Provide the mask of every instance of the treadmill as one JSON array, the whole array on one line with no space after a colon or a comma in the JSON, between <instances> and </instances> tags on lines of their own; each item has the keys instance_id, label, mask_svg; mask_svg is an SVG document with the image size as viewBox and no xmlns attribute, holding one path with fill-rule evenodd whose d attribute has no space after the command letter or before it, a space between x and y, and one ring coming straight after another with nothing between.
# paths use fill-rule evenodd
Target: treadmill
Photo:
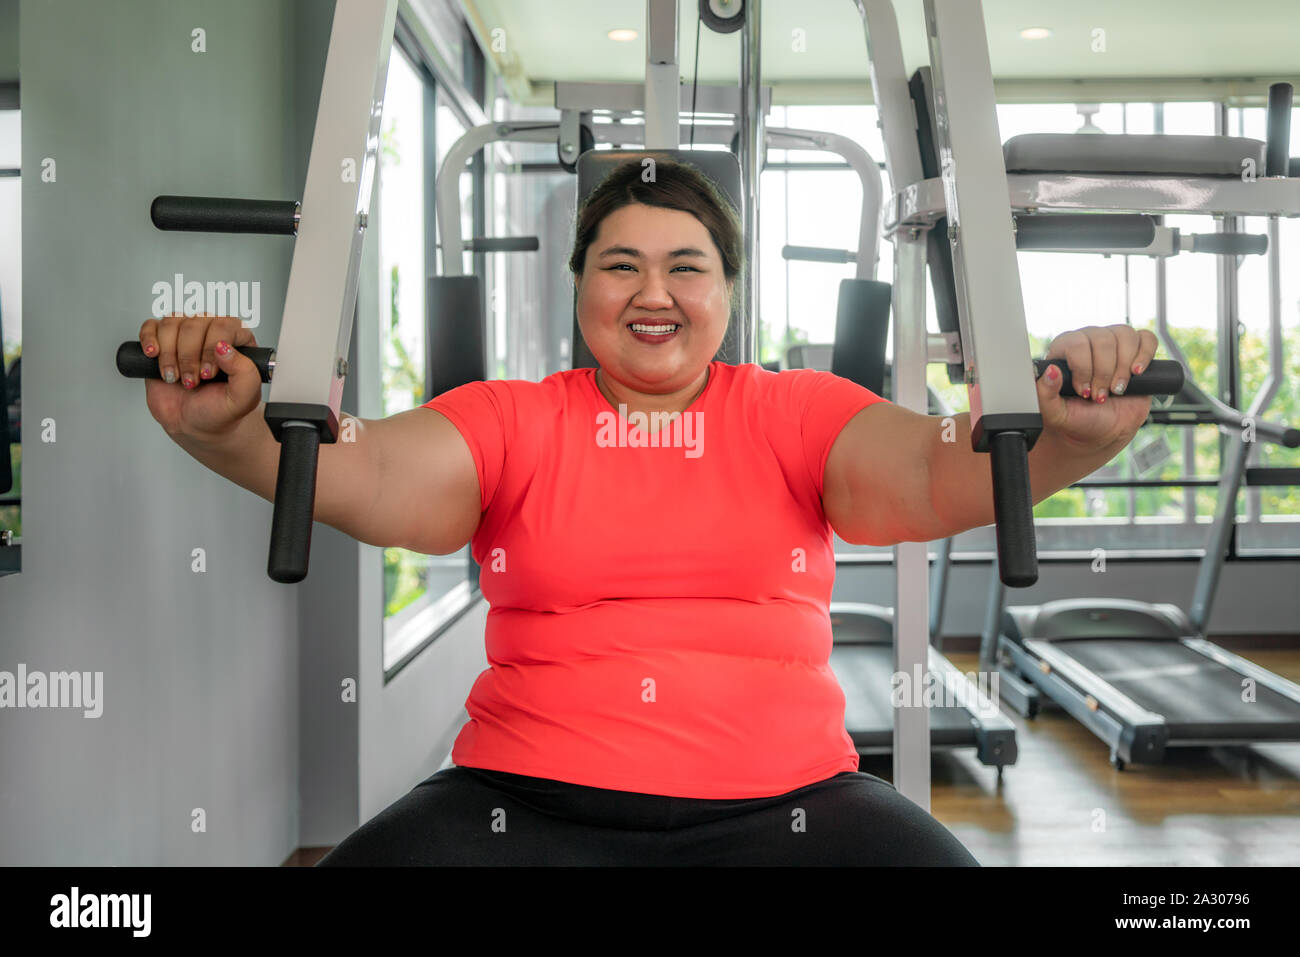
<instances>
[{"instance_id":1,"label":"treadmill","mask_svg":"<svg viewBox=\"0 0 1300 957\"><path fill-rule=\"evenodd\" d=\"M1109 745L1111 762L1118 770L1130 763L1159 763L1169 748L1300 741L1300 686L1207 640L1206 629L1227 545L1235 527L1236 500L1241 486L1288 485L1300 482L1299 468L1246 468L1250 453L1260 441L1292 448L1300 447L1300 429L1260 419L1284 379L1279 294L1276 278L1280 268L1277 222L1274 216L1269 223L1268 250L1272 302L1269 310L1270 374L1245 414L1208 395L1187 376L1183 389L1169 405L1153 406L1150 420L1166 424L1215 423L1229 437L1224 452L1216 512L1200 565L1190 612L1171 604L1118 599L1068 599L1004 609L1005 592L995 567L981 649L982 668L1002 667L1000 690L1004 701L1025 717L1034 717L1044 697L1059 705ZM1157 334L1172 355L1191 368L1170 332L1163 306L1157 312ZM1247 427L1254 431L1255 443L1243 439ZM1253 681L1253 699L1244 693Z\"/></svg>"},{"instance_id":2,"label":"treadmill","mask_svg":"<svg viewBox=\"0 0 1300 957\"><path fill-rule=\"evenodd\" d=\"M1300 468L1244 468L1249 444L1240 441L1221 476L1219 505L1200 567L1190 615L1172 604L1119 599L1063 599L1039 605L1003 608L1005 589L997 577L996 562L981 653L982 668L1001 668L1000 685L1003 700L1019 713L1032 719L1040 709L1042 695L1056 703L1109 745L1111 764L1120 770L1130 763L1159 763L1171 747L1241 745L1270 742L1300 742L1300 686L1207 640L1206 627L1241 484L1256 486L1300 484ZM1284 429L1279 444L1300 447L1300 430ZM1273 434L1276 426L1265 431L1261 421L1257 436ZM1253 682L1253 700L1242 693Z\"/></svg>"}]
</instances>

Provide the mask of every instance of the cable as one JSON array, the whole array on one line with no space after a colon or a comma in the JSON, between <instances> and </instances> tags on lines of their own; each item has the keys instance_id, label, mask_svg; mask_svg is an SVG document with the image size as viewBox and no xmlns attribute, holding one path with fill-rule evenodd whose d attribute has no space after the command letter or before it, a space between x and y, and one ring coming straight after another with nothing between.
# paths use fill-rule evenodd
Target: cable
<instances>
[{"instance_id":1,"label":"cable","mask_svg":"<svg viewBox=\"0 0 1300 957\"><path fill-rule=\"evenodd\" d=\"M695 42L695 58L692 95L691 126L690 149L693 149L693 141L696 122L696 102L698 87L698 75L699 53L702 17L697 16L697 30Z\"/></svg>"}]
</instances>

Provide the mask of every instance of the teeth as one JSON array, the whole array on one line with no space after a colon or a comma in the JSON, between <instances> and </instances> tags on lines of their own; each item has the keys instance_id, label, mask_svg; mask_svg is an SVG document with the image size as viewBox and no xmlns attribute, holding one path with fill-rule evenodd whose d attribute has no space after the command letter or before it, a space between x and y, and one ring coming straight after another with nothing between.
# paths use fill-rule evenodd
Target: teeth
<instances>
[{"instance_id":1,"label":"teeth","mask_svg":"<svg viewBox=\"0 0 1300 957\"><path fill-rule=\"evenodd\" d=\"M632 331L651 334L665 334L673 332L678 327L674 324L662 325L650 325L633 323L631 326Z\"/></svg>"}]
</instances>

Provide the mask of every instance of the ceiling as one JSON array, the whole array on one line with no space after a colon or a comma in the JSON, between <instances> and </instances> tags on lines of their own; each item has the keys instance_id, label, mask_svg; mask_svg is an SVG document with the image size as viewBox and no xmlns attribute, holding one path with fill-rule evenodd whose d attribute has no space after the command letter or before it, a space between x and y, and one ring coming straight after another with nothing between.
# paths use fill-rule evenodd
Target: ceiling
<instances>
[{"instance_id":1,"label":"ceiling","mask_svg":"<svg viewBox=\"0 0 1300 957\"><path fill-rule=\"evenodd\" d=\"M1144 78L1142 97L1151 98L1151 90L1166 89L1172 99L1197 99L1207 80L1219 81L1212 89L1250 96L1265 89L1269 79L1300 77L1300 0L1251 0L1250 4L1199 0L983 0L992 67L1001 99L1059 98L1061 87L1091 86L1091 98L1112 99L1105 92L1140 89L1134 78ZM471 27L516 100L539 105L552 103L553 81L636 82L643 81L645 0L460 0ZM762 58L763 82L773 87L774 102L862 102L869 94L863 29L853 0L762 0ZM700 38L700 82L736 83L741 33L718 35L705 28ZM921 0L894 0L908 72L927 61ZM679 61L684 82L693 76L697 17L695 0L680 0ZM615 28L634 28L639 34L633 42L615 42L606 35ZM1046 39L1030 41L1018 36L1027 27L1047 27L1053 34ZM499 28L505 51L492 52L491 36ZM791 38L800 29L807 49L797 52ZM1095 35L1104 38L1104 50L1093 51Z\"/></svg>"}]
</instances>

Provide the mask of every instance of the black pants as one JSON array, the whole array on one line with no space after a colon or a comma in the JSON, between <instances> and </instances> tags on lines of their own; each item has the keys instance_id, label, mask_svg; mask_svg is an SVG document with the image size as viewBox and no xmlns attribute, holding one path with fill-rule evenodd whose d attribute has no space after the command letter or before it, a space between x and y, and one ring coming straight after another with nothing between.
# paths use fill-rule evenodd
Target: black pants
<instances>
[{"instance_id":1,"label":"black pants","mask_svg":"<svg viewBox=\"0 0 1300 957\"><path fill-rule=\"evenodd\" d=\"M864 772L845 772L785 794L753 799L722 800L683 798L593 788L545 779L464 767L451 767L438 772L358 829L319 862L318 866L409 865L568 865L698 866L801 865L979 865L945 827L882 780Z\"/></svg>"}]
</instances>

